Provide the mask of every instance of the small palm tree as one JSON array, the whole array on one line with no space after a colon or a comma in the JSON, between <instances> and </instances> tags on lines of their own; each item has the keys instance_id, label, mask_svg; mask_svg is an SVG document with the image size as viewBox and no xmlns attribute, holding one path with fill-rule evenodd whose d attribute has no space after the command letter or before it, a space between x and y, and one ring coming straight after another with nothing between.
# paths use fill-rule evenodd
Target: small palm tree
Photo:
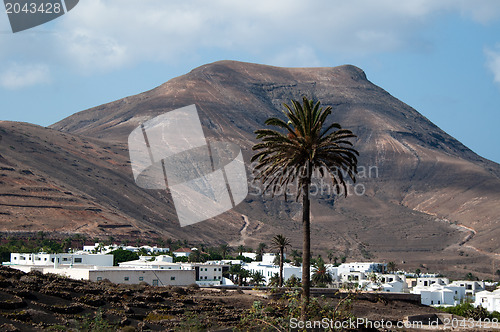
<instances>
[{"instance_id":1,"label":"small palm tree","mask_svg":"<svg viewBox=\"0 0 500 332\"><path fill-rule=\"evenodd\" d=\"M237 248L239 256L242 256L242 253L245 252L246 248L242 245L239 245L241 246L237 246L239 247Z\"/></svg>"},{"instance_id":2,"label":"small palm tree","mask_svg":"<svg viewBox=\"0 0 500 332\"><path fill-rule=\"evenodd\" d=\"M397 269L396 263L392 261L387 264L387 270L390 272L395 272Z\"/></svg>"},{"instance_id":3,"label":"small palm tree","mask_svg":"<svg viewBox=\"0 0 500 332\"><path fill-rule=\"evenodd\" d=\"M222 256L224 260L226 257L227 253L231 251L231 249L228 244L221 244L219 248Z\"/></svg>"},{"instance_id":4,"label":"small palm tree","mask_svg":"<svg viewBox=\"0 0 500 332\"><path fill-rule=\"evenodd\" d=\"M322 259L318 259L316 264L315 266L315 270L312 277L312 280L315 285L320 286L326 285L332 282L332 277L331 275L326 268L324 261Z\"/></svg>"},{"instance_id":5,"label":"small palm tree","mask_svg":"<svg viewBox=\"0 0 500 332\"><path fill-rule=\"evenodd\" d=\"M259 244L257 248L257 252L256 250L257 255L256 259L257 261L261 261L265 248L267 248L267 245L264 243L259 243Z\"/></svg>"},{"instance_id":6,"label":"small palm tree","mask_svg":"<svg viewBox=\"0 0 500 332\"><path fill-rule=\"evenodd\" d=\"M255 168L256 178L261 180L265 186L265 190L270 190L273 195L292 185L296 181L298 182L296 200L302 195L303 253L302 276L302 295L301 318L306 321L306 310L309 302L310 290L310 203L309 193L313 172L318 171L320 176L330 176L334 188L338 194L342 186L347 197L346 176L354 182L357 171L357 157L358 153L352 146L350 139L356 137L351 131L344 129L337 123L327 124L326 120L332 111L331 107L322 108L319 101L315 103L304 96L302 104L298 101L292 99L292 107L284 104L287 121L276 118L267 119L265 124L279 130L262 129L255 132L261 142L253 146L253 150L258 151L251 159L258 162Z\"/></svg>"},{"instance_id":7,"label":"small palm tree","mask_svg":"<svg viewBox=\"0 0 500 332\"><path fill-rule=\"evenodd\" d=\"M290 242L288 238L281 234L277 234L279 235L274 236L272 240L272 248L277 249L279 253L279 287L283 287L283 276L284 256L284 252L286 248L290 246Z\"/></svg>"},{"instance_id":8,"label":"small palm tree","mask_svg":"<svg viewBox=\"0 0 500 332\"><path fill-rule=\"evenodd\" d=\"M270 287L275 287L279 286L280 277L279 277L278 273L274 273L272 277L270 279L268 285Z\"/></svg>"},{"instance_id":9,"label":"small palm tree","mask_svg":"<svg viewBox=\"0 0 500 332\"><path fill-rule=\"evenodd\" d=\"M251 276L252 281L256 286L260 286L265 280L264 276L258 271L255 271Z\"/></svg>"}]
</instances>

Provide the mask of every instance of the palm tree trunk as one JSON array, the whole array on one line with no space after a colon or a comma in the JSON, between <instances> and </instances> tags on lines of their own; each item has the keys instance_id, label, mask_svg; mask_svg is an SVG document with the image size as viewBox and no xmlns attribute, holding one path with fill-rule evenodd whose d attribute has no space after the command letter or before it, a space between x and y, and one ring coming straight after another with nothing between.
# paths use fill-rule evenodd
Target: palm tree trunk
<instances>
[{"instance_id":1,"label":"palm tree trunk","mask_svg":"<svg viewBox=\"0 0 500 332\"><path fill-rule=\"evenodd\" d=\"M302 217L303 225L303 251L302 274L302 295L301 318L302 321L306 321L307 317L307 307L309 303L310 291L310 211L309 188L309 182L307 181L302 185L303 205Z\"/></svg>"},{"instance_id":2,"label":"palm tree trunk","mask_svg":"<svg viewBox=\"0 0 500 332\"><path fill-rule=\"evenodd\" d=\"M284 247L280 248L280 263L279 280L279 287L283 287L283 274L284 256Z\"/></svg>"}]
</instances>

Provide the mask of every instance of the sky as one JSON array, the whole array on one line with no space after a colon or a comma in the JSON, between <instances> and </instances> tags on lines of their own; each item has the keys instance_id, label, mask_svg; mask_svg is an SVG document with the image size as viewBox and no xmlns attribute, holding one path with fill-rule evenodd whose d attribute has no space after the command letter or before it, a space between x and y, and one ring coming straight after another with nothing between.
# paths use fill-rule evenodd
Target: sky
<instances>
[{"instance_id":1,"label":"sky","mask_svg":"<svg viewBox=\"0 0 500 332\"><path fill-rule=\"evenodd\" d=\"M0 120L22 121L47 126L79 111L148 90L204 64L220 60L234 60L289 67L320 67L352 64L363 69L371 81L414 108L448 133L482 156L500 164L500 1L494 0L349 0L301 0L210 0L175 1L171 0L82 0L73 10L51 22L22 32L12 33L6 13L0 10Z\"/></svg>"}]
</instances>

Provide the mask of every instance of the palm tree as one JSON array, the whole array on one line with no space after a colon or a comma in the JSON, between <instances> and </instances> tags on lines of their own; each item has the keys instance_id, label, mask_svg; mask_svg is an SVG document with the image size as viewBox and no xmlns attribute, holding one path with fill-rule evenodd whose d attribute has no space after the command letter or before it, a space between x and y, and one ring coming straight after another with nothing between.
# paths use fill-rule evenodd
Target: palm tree
<instances>
[{"instance_id":1,"label":"palm tree","mask_svg":"<svg viewBox=\"0 0 500 332\"><path fill-rule=\"evenodd\" d=\"M332 282L332 277L326 268L324 261L322 259L317 261L315 268L315 272L313 273L312 280L315 285L319 286L326 285Z\"/></svg>"},{"instance_id":2,"label":"palm tree","mask_svg":"<svg viewBox=\"0 0 500 332\"><path fill-rule=\"evenodd\" d=\"M237 246L239 247L237 248L239 256L242 256L242 254L246 249L243 245L239 245L241 246Z\"/></svg>"},{"instance_id":3,"label":"palm tree","mask_svg":"<svg viewBox=\"0 0 500 332\"><path fill-rule=\"evenodd\" d=\"M241 274L242 268L240 264L231 265L231 266L229 270L229 274L232 276L231 279L234 283L236 278L238 281L238 285L241 286L242 284Z\"/></svg>"},{"instance_id":4,"label":"palm tree","mask_svg":"<svg viewBox=\"0 0 500 332\"><path fill-rule=\"evenodd\" d=\"M352 144L349 140L356 137L351 131L342 128L338 123L326 124L327 117L333 112L331 107L322 108L319 101L315 103L304 96L302 105L299 101L292 100L292 107L284 104L287 122L277 118L270 118L264 123L279 130L261 129L256 131L257 138L263 141L253 146L253 150L258 151L251 159L258 162L254 170L256 174L256 179L260 179L265 186L265 190L271 190L273 196L282 189L298 181L296 200L302 195L303 253L302 276L302 297L301 318L305 320L310 294L310 202L309 193L313 172L317 171L321 177L330 175L334 189L339 195L341 186L346 197L347 193L346 181L348 176L354 182L357 171L357 158L358 152L352 148ZM285 189L285 200L287 195Z\"/></svg>"},{"instance_id":5,"label":"palm tree","mask_svg":"<svg viewBox=\"0 0 500 332\"><path fill-rule=\"evenodd\" d=\"M387 270L390 272L395 272L397 269L396 263L392 261L387 264Z\"/></svg>"},{"instance_id":6,"label":"palm tree","mask_svg":"<svg viewBox=\"0 0 500 332\"><path fill-rule=\"evenodd\" d=\"M265 279L263 275L259 271L255 271L251 276L252 281L255 285L260 286L260 284L264 282Z\"/></svg>"},{"instance_id":7,"label":"palm tree","mask_svg":"<svg viewBox=\"0 0 500 332\"><path fill-rule=\"evenodd\" d=\"M261 262L264 251L267 246L265 243L259 243L256 253L258 253L257 254L256 260Z\"/></svg>"},{"instance_id":8,"label":"palm tree","mask_svg":"<svg viewBox=\"0 0 500 332\"><path fill-rule=\"evenodd\" d=\"M221 244L219 248L222 256L223 258L224 259L225 259L227 254L231 249L228 244Z\"/></svg>"},{"instance_id":9,"label":"palm tree","mask_svg":"<svg viewBox=\"0 0 500 332\"><path fill-rule=\"evenodd\" d=\"M269 282L267 286L271 287L275 287L279 286L280 277L279 277L278 273L274 273L269 280Z\"/></svg>"},{"instance_id":10,"label":"palm tree","mask_svg":"<svg viewBox=\"0 0 500 332\"><path fill-rule=\"evenodd\" d=\"M274 236L271 242L272 244L271 243L272 248L277 249L279 253L279 287L283 287L283 276L284 256L284 252L286 248L290 246L290 242L288 238L281 234L277 234L279 235Z\"/></svg>"},{"instance_id":11,"label":"palm tree","mask_svg":"<svg viewBox=\"0 0 500 332\"><path fill-rule=\"evenodd\" d=\"M328 258L328 262L329 260L330 264L335 256L335 253L334 255L333 250L328 250L328 252L326 258Z\"/></svg>"}]
</instances>

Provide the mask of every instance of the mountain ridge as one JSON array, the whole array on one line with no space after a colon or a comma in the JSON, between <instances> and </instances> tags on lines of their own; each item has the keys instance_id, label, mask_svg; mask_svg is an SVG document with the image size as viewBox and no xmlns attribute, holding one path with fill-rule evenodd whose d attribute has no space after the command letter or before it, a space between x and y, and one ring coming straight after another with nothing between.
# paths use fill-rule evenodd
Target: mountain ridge
<instances>
[{"instance_id":1,"label":"mountain ridge","mask_svg":"<svg viewBox=\"0 0 500 332\"><path fill-rule=\"evenodd\" d=\"M50 126L52 139L44 139L44 130L40 129L39 138L51 150L50 141L62 142L61 134L79 141L72 154L83 159L78 149L87 150L83 141L94 142L95 161L87 154L78 170L92 168L89 180L108 195L86 189L86 194L101 204L114 208L135 223L139 232L156 232L161 235L188 238L197 241L240 243L243 237L241 229L245 229L245 244L253 246L275 234L282 233L291 238L295 247L300 248L300 204L286 203L280 198L260 197L252 187L246 201L233 210L211 220L180 229L175 223L175 211L168 194L138 189L133 182L127 153L126 140L129 133L142 122L171 110L191 104L197 105L204 132L208 139L225 139L240 145L246 161L252 155L251 147L255 142L254 130L262 127L269 116L282 116L282 103L306 95L334 108L330 121L338 122L358 135L355 145L361 153L360 166L378 168L377 176L360 178L358 183L364 185L365 193L347 198L325 196L313 200L313 250L319 252L331 250L355 259L403 260L412 266L425 263L442 270L444 261L455 271L474 266L480 273L488 274L492 256L480 252L499 253L500 245L495 239L500 235L500 209L496 204L500 199L500 165L479 156L435 125L415 110L369 81L362 70L354 66L307 68L285 68L229 61L221 61L196 68L151 90L77 113ZM12 141L12 130L4 125L0 134L9 139L9 144L31 145L22 138L30 130L22 128ZM48 167L42 166L25 158L22 162L35 169L40 168L52 178L60 176ZM94 233L128 234L126 228L106 229L104 233L94 226ZM16 163L22 158L13 150L7 150L6 160ZM70 148L61 142L54 156L58 157ZM118 165L102 165L99 158L107 156ZM472 236L458 225L473 228L477 234ZM73 187L82 186L81 182L65 179ZM127 205L120 202L121 194L127 196ZM60 157L62 169L68 167Z\"/></svg>"}]
</instances>

